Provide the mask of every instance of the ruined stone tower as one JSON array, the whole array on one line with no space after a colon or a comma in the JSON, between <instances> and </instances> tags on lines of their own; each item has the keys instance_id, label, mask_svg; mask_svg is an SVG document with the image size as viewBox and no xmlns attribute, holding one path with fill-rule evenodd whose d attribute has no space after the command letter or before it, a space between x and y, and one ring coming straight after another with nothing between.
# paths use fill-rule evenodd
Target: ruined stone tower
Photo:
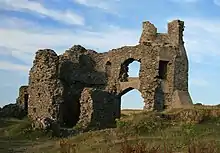
<instances>
[{"instance_id":1,"label":"ruined stone tower","mask_svg":"<svg viewBox=\"0 0 220 153\"><path fill-rule=\"evenodd\" d=\"M158 33L154 25L147 21L143 23L143 31L139 43L135 46L125 46L117 49L113 49L107 52L101 53L86 49L81 46L76 45L66 51L61 55L57 55L53 50L47 49L37 51L30 73L28 91L29 96L28 105L28 115L34 122L39 118L53 118L61 125L70 127L79 124L85 127L92 126L104 127L109 126L114 122L116 118L120 117L121 96L133 89L136 89L140 91L145 103L144 109L151 110L162 110L167 108L188 106L192 104L188 89L188 61L183 39L184 22L179 20L174 20L168 24L168 33ZM134 78L128 77L128 65L134 61L140 62L140 68L139 77Z\"/></svg>"}]
</instances>

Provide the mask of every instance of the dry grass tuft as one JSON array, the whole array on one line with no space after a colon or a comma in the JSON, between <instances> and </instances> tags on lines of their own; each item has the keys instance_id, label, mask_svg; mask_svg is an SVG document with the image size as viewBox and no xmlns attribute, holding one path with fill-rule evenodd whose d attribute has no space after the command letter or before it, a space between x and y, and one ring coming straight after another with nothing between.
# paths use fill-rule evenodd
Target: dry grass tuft
<instances>
[{"instance_id":1,"label":"dry grass tuft","mask_svg":"<svg viewBox=\"0 0 220 153\"><path fill-rule=\"evenodd\" d=\"M188 148L188 153L218 153L218 149L216 144L215 141L210 141L209 143L195 142L189 145Z\"/></svg>"},{"instance_id":2,"label":"dry grass tuft","mask_svg":"<svg viewBox=\"0 0 220 153\"><path fill-rule=\"evenodd\" d=\"M175 153L172 148L168 144L164 142L164 144L163 146L159 145L152 146L146 145L148 144L140 141L136 144L129 144L127 140L125 140L121 145L120 153ZM219 151L215 141L211 141L208 143L206 143L198 141L197 142L193 142L188 145L188 150L183 151L182 149L181 153L219 153Z\"/></svg>"},{"instance_id":3,"label":"dry grass tuft","mask_svg":"<svg viewBox=\"0 0 220 153\"><path fill-rule=\"evenodd\" d=\"M60 147L60 153L76 153L77 149L76 151L76 144L72 143L67 139L62 139L59 141Z\"/></svg>"}]
</instances>

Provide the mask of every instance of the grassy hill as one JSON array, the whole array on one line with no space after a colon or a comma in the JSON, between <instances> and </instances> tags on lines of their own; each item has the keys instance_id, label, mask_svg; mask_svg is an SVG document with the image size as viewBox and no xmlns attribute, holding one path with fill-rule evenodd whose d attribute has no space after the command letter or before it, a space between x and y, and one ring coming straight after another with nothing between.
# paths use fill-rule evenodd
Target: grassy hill
<instances>
[{"instance_id":1,"label":"grassy hill","mask_svg":"<svg viewBox=\"0 0 220 153\"><path fill-rule=\"evenodd\" d=\"M117 120L117 128L97 131L90 131L85 133L81 133L64 139L56 138L52 138L49 133L44 133L40 131L32 131L30 128L30 122L26 119L22 120L8 119L4 119L0 120L0 153L14 152L19 153L25 152L28 153L106 153L220 153L220 108L214 107L195 106L194 108L188 109L175 109L159 113L155 112L147 112L139 110L122 110L122 115L121 119Z\"/></svg>"}]
</instances>

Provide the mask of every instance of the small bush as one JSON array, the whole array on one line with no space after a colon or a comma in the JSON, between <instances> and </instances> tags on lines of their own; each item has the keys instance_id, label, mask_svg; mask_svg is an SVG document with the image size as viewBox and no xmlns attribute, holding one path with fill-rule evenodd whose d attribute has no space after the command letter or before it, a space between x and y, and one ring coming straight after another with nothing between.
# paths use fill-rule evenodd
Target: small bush
<instances>
[{"instance_id":1,"label":"small bush","mask_svg":"<svg viewBox=\"0 0 220 153\"><path fill-rule=\"evenodd\" d=\"M191 142L193 143L189 144L188 149L188 153L219 153L219 150L215 142L216 141L211 141L208 143L201 142L197 141L199 142Z\"/></svg>"},{"instance_id":2,"label":"small bush","mask_svg":"<svg viewBox=\"0 0 220 153\"><path fill-rule=\"evenodd\" d=\"M161 148L158 146L154 147L150 147L145 144L141 143L139 143L134 145L130 145L126 143L123 143L121 146L121 153L160 153L159 149Z\"/></svg>"},{"instance_id":3,"label":"small bush","mask_svg":"<svg viewBox=\"0 0 220 153\"><path fill-rule=\"evenodd\" d=\"M163 147L162 147L159 145L151 146L146 143L147 142L139 141L135 144L129 144L128 140L126 138L122 144L121 143L120 153L163 153L161 152L166 153L172 153L172 151L170 147L169 147L165 142Z\"/></svg>"},{"instance_id":4,"label":"small bush","mask_svg":"<svg viewBox=\"0 0 220 153\"><path fill-rule=\"evenodd\" d=\"M12 118L23 119L27 114L27 112L16 104L7 104L9 105L5 105L1 110L0 108L0 117L3 118Z\"/></svg>"},{"instance_id":5,"label":"small bush","mask_svg":"<svg viewBox=\"0 0 220 153\"><path fill-rule=\"evenodd\" d=\"M125 128L129 126L129 122L118 119L116 119L116 126L119 128Z\"/></svg>"}]
</instances>

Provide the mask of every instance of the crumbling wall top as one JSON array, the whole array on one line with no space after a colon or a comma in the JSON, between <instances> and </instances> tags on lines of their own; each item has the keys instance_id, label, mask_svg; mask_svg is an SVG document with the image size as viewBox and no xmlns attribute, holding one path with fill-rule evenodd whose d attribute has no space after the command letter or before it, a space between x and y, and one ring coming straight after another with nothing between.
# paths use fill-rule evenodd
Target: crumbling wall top
<instances>
[{"instance_id":1,"label":"crumbling wall top","mask_svg":"<svg viewBox=\"0 0 220 153\"><path fill-rule=\"evenodd\" d=\"M141 37L139 43L143 43L148 42L155 41L155 40L157 36L157 29L153 24L148 21L144 21L146 22L143 22L142 27L143 29Z\"/></svg>"},{"instance_id":2,"label":"crumbling wall top","mask_svg":"<svg viewBox=\"0 0 220 153\"><path fill-rule=\"evenodd\" d=\"M53 56L57 56L56 52L51 49L41 49L36 52L36 55L35 59L42 57L46 57L50 55Z\"/></svg>"},{"instance_id":3,"label":"crumbling wall top","mask_svg":"<svg viewBox=\"0 0 220 153\"><path fill-rule=\"evenodd\" d=\"M178 20L174 20L168 23L168 33L170 40L173 44L178 45L183 43L183 37L184 25L184 21Z\"/></svg>"},{"instance_id":4,"label":"crumbling wall top","mask_svg":"<svg viewBox=\"0 0 220 153\"><path fill-rule=\"evenodd\" d=\"M28 86L24 85L20 87L19 90L20 91L27 90Z\"/></svg>"},{"instance_id":5,"label":"crumbling wall top","mask_svg":"<svg viewBox=\"0 0 220 153\"><path fill-rule=\"evenodd\" d=\"M184 26L184 22L180 20L174 20L168 23L168 32L166 33L157 33L157 29L153 24L148 21L143 22L143 30L140 39L139 43L142 44L155 42L153 43L166 43L173 44L171 45L177 46L182 43L183 43L183 36Z\"/></svg>"}]
</instances>

